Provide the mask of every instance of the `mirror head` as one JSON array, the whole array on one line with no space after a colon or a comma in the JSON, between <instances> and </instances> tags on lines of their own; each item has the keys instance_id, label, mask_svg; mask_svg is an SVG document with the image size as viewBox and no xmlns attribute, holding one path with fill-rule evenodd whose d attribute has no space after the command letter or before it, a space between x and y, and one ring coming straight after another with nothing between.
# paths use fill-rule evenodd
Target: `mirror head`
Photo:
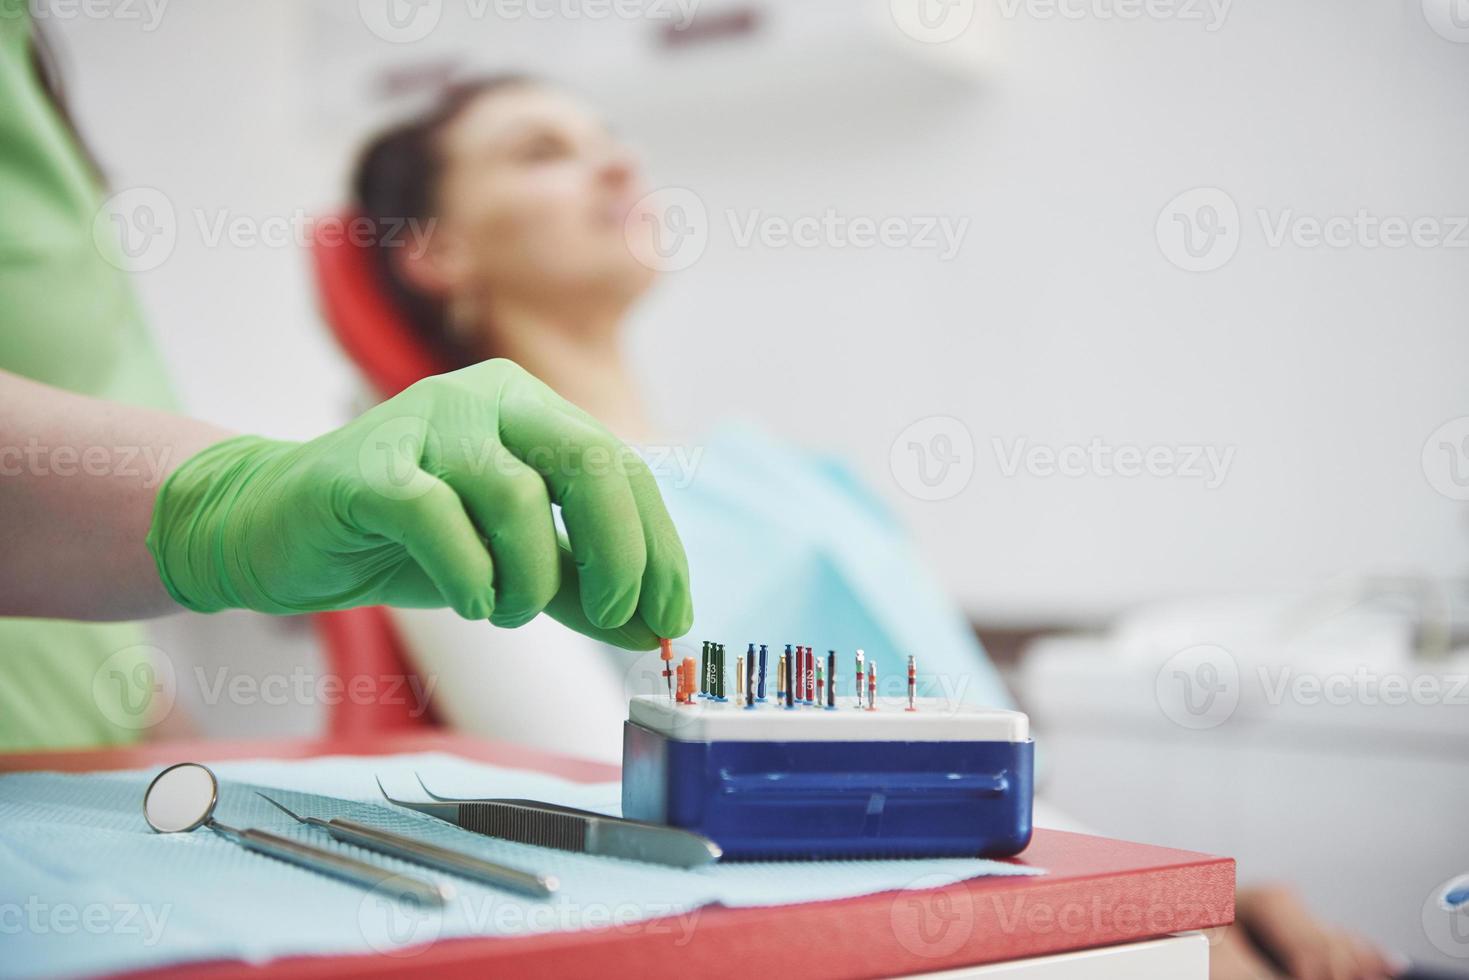
<instances>
[{"instance_id":1,"label":"mirror head","mask_svg":"<svg viewBox=\"0 0 1469 980\"><path fill-rule=\"evenodd\" d=\"M218 782L214 772L201 764L186 762L167 767L153 779L145 792L143 807L145 819L154 832L165 833L188 832L210 821L218 799Z\"/></svg>"}]
</instances>

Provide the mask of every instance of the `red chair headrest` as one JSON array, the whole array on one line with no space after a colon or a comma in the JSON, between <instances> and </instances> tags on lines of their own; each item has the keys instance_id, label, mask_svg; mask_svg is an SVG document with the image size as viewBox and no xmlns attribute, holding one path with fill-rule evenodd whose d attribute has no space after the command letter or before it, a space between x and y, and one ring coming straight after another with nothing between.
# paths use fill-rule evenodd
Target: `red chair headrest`
<instances>
[{"instance_id":1,"label":"red chair headrest","mask_svg":"<svg viewBox=\"0 0 1469 980\"><path fill-rule=\"evenodd\" d=\"M350 211L318 220L313 226L311 250L322 312L338 342L382 397L392 396L421 379L447 370L410 327L406 318L381 285L372 245L361 244L361 230L353 235L354 223L366 220Z\"/></svg>"}]
</instances>

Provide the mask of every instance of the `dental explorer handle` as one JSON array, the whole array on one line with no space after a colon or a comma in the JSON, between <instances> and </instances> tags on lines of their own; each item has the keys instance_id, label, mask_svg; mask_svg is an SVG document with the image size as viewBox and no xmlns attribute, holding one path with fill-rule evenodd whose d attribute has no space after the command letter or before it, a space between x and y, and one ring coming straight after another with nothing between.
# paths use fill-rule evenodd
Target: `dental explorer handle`
<instances>
[{"instance_id":1,"label":"dental explorer handle","mask_svg":"<svg viewBox=\"0 0 1469 980\"><path fill-rule=\"evenodd\" d=\"M325 830L338 840L381 853L536 897L549 897L559 886L554 876L536 875L457 851L342 818L329 819L307 818L309 822Z\"/></svg>"},{"instance_id":2,"label":"dental explorer handle","mask_svg":"<svg viewBox=\"0 0 1469 980\"><path fill-rule=\"evenodd\" d=\"M270 833L254 829L238 830L214 823L210 825L223 831L247 849L364 887L380 891L392 897L418 903L425 907L439 907L445 903L446 891L439 886L344 855L308 845Z\"/></svg>"}]
</instances>

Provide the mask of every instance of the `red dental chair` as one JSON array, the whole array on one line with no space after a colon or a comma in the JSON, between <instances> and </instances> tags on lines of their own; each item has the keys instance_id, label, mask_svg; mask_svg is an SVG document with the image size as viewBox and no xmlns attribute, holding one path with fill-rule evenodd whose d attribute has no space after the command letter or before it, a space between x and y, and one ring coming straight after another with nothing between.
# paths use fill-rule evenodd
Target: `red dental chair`
<instances>
[{"instance_id":1,"label":"red dental chair","mask_svg":"<svg viewBox=\"0 0 1469 980\"><path fill-rule=\"evenodd\" d=\"M337 341L367 379L376 395L387 398L425 377L448 370L450 366L437 363L431 352L420 342L378 282L371 252L343 233L355 216L349 213L315 223L311 253L321 312ZM411 690L427 690L404 683L415 672L384 607L364 607L313 615L313 625L322 644L329 672L338 676L349 693L352 684L371 685L376 697L346 696L330 710L327 721L328 736L357 735L435 727L439 724L432 707L416 716Z\"/></svg>"}]
</instances>

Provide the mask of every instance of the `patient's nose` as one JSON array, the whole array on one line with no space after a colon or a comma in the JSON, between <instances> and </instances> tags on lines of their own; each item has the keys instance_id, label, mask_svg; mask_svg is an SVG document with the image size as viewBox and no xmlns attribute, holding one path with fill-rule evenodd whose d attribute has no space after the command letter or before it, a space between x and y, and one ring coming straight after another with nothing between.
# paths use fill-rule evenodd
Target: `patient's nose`
<instances>
[{"instance_id":1,"label":"patient's nose","mask_svg":"<svg viewBox=\"0 0 1469 980\"><path fill-rule=\"evenodd\" d=\"M598 177L605 185L618 190L638 184L640 179L640 166L636 155L627 147L620 144L613 144L607 148L598 163Z\"/></svg>"}]
</instances>

